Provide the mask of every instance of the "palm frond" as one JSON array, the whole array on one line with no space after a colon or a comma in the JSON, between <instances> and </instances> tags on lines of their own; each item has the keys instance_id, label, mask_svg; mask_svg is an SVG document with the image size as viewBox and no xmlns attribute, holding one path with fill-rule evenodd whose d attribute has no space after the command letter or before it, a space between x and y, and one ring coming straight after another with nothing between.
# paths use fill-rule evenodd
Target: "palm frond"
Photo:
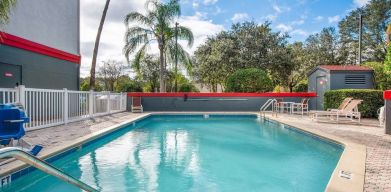
<instances>
[{"instance_id":1,"label":"palm frond","mask_svg":"<svg viewBox=\"0 0 391 192\"><path fill-rule=\"evenodd\" d=\"M152 21L149 17L145 16L142 14L138 12L131 12L125 16L124 22L126 26L129 26L129 23L133 22L137 22L141 24L148 25L146 26L151 26L153 22Z\"/></svg>"},{"instance_id":2,"label":"palm frond","mask_svg":"<svg viewBox=\"0 0 391 192\"><path fill-rule=\"evenodd\" d=\"M194 41L194 37L192 32L189 28L182 26L178 26L178 39L185 40L187 41L189 47L191 47L193 45Z\"/></svg>"},{"instance_id":3,"label":"palm frond","mask_svg":"<svg viewBox=\"0 0 391 192\"><path fill-rule=\"evenodd\" d=\"M0 3L0 25L2 25L8 22L9 18L9 13L11 8L16 4L16 0L1 0Z\"/></svg>"},{"instance_id":4,"label":"palm frond","mask_svg":"<svg viewBox=\"0 0 391 192\"><path fill-rule=\"evenodd\" d=\"M123 51L127 59L128 57L129 59L129 55L136 50L138 46L147 44L148 43L151 41L148 34L147 33L136 35L134 36L129 33L128 33L129 31L128 29L127 33L129 36L126 36L125 43L125 45Z\"/></svg>"},{"instance_id":5,"label":"palm frond","mask_svg":"<svg viewBox=\"0 0 391 192\"><path fill-rule=\"evenodd\" d=\"M136 54L134 60L132 62L131 67L135 70L138 75L141 75L141 60L144 58L147 46L148 46L148 43L145 43L139 50Z\"/></svg>"}]
</instances>

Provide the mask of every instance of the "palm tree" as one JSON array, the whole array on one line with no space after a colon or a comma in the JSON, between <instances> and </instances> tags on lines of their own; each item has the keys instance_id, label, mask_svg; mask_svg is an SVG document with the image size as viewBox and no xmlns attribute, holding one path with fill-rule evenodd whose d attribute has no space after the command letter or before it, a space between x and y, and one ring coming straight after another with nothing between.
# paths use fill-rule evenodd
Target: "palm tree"
<instances>
[{"instance_id":1,"label":"palm tree","mask_svg":"<svg viewBox=\"0 0 391 192\"><path fill-rule=\"evenodd\" d=\"M188 53L183 48L180 44L177 44L177 52L176 50L175 35L174 19L180 16L180 6L178 0L171 0L167 3L162 3L156 0L150 0L146 2L146 7L147 13L144 15L138 12L130 12L125 18L125 24L127 28L125 36L125 40L124 53L129 62L129 56L138 49L132 64L135 69L139 68L141 59L145 54L146 50L151 43L158 42L160 67L159 73L160 85L160 92L166 92L165 87L166 59L172 61L175 55L178 54L178 59L188 70L191 66L191 60ZM190 29L183 26L178 26L178 39L187 41L188 47L192 46L194 38ZM139 26L130 26L131 21L139 24Z\"/></svg>"},{"instance_id":2,"label":"palm tree","mask_svg":"<svg viewBox=\"0 0 391 192\"><path fill-rule=\"evenodd\" d=\"M90 73L90 90L93 90L95 87L95 80L96 64L98 51L100 40L101 35L103 28L104 23L107 12L109 6L110 0L106 0L106 3L103 12L100 22L96 39L93 52L93 56L92 61Z\"/></svg>"},{"instance_id":3,"label":"palm tree","mask_svg":"<svg viewBox=\"0 0 391 192\"><path fill-rule=\"evenodd\" d=\"M4 25L8 22L9 18L9 13L12 7L16 4L16 0L0 0L0 27ZM2 34L0 32L0 41L2 41L2 37L1 39Z\"/></svg>"}]
</instances>

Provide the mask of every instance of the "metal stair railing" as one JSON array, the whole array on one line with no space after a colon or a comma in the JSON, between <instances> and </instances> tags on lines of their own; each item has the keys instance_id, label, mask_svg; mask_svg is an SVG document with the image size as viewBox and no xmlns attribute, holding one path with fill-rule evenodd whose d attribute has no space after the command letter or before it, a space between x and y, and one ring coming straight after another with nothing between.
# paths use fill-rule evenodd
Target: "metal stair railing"
<instances>
[{"instance_id":1,"label":"metal stair railing","mask_svg":"<svg viewBox=\"0 0 391 192\"><path fill-rule=\"evenodd\" d=\"M36 157L26 152L19 148L15 147L8 147L0 149L0 158L13 157L30 165L48 174L56 177L77 187L83 190L90 192L98 192L98 190L73 177L65 173L59 169L44 161L43 161Z\"/></svg>"},{"instance_id":2,"label":"metal stair railing","mask_svg":"<svg viewBox=\"0 0 391 192\"><path fill-rule=\"evenodd\" d=\"M276 99L269 99L265 102L266 103L262 105L260 109L260 113L262 116L262 113L264 117L265 115L266 110L270 107L271 104L272 108L271 111L274 115L275 110L274 107L274 103L278 102L277 101Z\"/></svg>"}]
</instances>

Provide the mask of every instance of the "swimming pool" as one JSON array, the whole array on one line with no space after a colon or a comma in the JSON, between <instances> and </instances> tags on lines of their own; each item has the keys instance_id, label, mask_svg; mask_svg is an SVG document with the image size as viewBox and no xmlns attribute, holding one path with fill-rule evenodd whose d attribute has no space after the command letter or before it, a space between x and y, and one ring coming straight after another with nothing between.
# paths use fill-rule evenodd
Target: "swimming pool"
<instances>
[{"instance_id":1,"label":"swimming pool","mask_svg":"<svg viewBox=\"0 0 391 192\"><path fill-rule=\"evenodd\" d=\"M73 176L103 191L324 191L343 150L341 146L305 133L273 121L264 121L253 115L152 115L102 138L84 145L83 147L52 162L56 166ZM38 171L34 171L13 181L4 191L81 191L62 181Z\"/></svg>"}]
</instances>

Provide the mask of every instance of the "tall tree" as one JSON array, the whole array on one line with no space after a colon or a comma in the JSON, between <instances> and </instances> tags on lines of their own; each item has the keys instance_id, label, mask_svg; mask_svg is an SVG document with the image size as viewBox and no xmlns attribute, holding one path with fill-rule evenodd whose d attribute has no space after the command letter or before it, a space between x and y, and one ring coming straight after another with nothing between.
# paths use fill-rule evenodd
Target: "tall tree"
<instances>
[{"instance_id":1,"label":"tall tree","mask_svg":"<svg viewBox=\"0 0 391 192\"><path fill-rule=\"evenodd\" d=\"M0 27L1 27L7 23L9 19L9 13L12 7L16 4L16 0L1 0L0 3ZM0 42L2 39L1 37L2 35L0 32Z\"/></svg>"},{"instance_id":2,"label":"tall tree","mask_svg":"<svg viewBox=\"0 0 391 192\"><path fill-rule=\"evenodd\" d=\"M104 7L102 16L100 22L96 38L94 47L92 61L90 73L90 89L92 89L93 90L95 86L95 79L96 65L98 52L100 40L101 35L106 16L109 6L110 0L106 0L105 7Z\"/></svg>"},{"instance_id":3,"label":"tall tree","mask_svg":"<svg viewBox=\"0 0 391 192\"><path fill-rule=\"evenodd\" d=\"M341 52L347 56L351 60L357 61L358 50L359 28L359 17L361 13L363 19L362 42L362 57L363 61L378 61L380 62L384 60L386 53L386 47L384 35L388 24L391 20L391 0L371 0L368 4L361 8L358 8L352 11L343 19L339 23L339 30L341 38Z\"/></svg>"},{"instance_id":4,"label":"tall tree","mask_svg":"<svg viewBox=\"0 0 391 192\"><path fill-rule=\"evenodd\" d=\"M98 73L99 77L101 78L104 83L105 87L105 90L112 91L114 91L114 86L118 79L123 73L124 68L125 70L125 64L124 66L121 62L113 60L106 60L108 61L103 61L103 65L99 68Z\"/></svg>"},{"instance_id":5,"label":"tall tree","mask_svg":"<svg viewBox=\"0 0 391 192\"><path fill-rule=\"evenodd\" d=\"M125 36L125 41L124 52L127 59L129 60L129 56L137 50L132 65L139 69L140 61L145 54L147 48L152 42L157 42L159 51L159 55L160 69L159 73L160 83L160 92L166 92L165 87L166 59L173 59L174 54L178 53L178 60L189 69L191 65L191 60L189 56L180 44L177 45L178 49L178 52L175 51L175 32L174 19L180 16L181 11L180 10L179 0L171 0L165 3L155 0L150 0L146 2L146 9L147 13L145 15L138 12L130 12L125 18L125 24L127 28ZM187 41L188 47L192 46L194 38L190 29L183 26L178 26L178 39ZM138 26L131 26L130 23L138 23Z\"/></svg>"}]
</instances>

